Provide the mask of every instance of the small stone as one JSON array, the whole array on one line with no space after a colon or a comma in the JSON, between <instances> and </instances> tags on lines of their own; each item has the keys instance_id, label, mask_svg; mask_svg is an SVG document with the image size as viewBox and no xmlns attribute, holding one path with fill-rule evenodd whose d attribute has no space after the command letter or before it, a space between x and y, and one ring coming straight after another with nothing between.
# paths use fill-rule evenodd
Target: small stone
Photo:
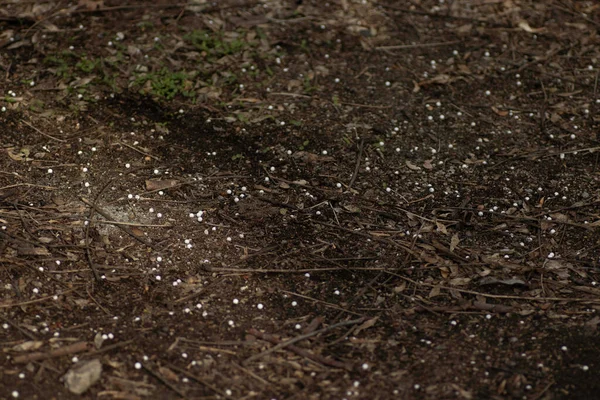
<instances>
[{"instance_id":1,"label":"small stone","mask_svg":"<svg viewBox=\"0 0 600 400\"><path fill-rule=\"evenodd\" d=\"M63 377L64 383L68 390L75 394L79 395L85 392L100 379L102 371L102 364L99 359L91 359L93 360L77 362Z\"/></svg>"}]
</instances>

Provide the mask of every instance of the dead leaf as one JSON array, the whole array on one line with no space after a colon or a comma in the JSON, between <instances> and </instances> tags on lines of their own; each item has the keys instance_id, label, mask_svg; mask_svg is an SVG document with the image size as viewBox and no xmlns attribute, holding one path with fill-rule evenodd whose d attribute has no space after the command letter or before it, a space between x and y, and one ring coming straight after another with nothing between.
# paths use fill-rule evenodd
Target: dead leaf
<instances>
[{"instance_id":1,"label":"dead leaf","mask_svg":"<svg viewBox=\"0 0 600 400\"><path fill-rule=\"evenodd\" d=\"M566 97L570 98L582 92L582 90L578 90L570 92L564 92L558 93L555 95L562 97ZM562 108L567 109L562 112L566 112L569 109L567 105L563 103L561 103L565 105L557 108L564 109ZM553 107L557 107L557 105L553 105Z\"/></svg>"},{"instance_id":2,"label":"dead leaf","mask_svg":"<svg viewBox=\"0 0 600 400\"><path fill-rule=\"evenodd\" d=\"M597 325L600 324L600 317L598 316L596 316L584 323L585 328L590 331L594 331L597 329Z\"/></svg>"},{"instance_id":3,"label":"dead leaf","mask_svg":"<svg viewBox=\"0 0 600 400\"><path fill-rule=\"evenodd\" d=\"M43 341L28 341L21 343L14 346L12 348L13 351L22 352L30 351L39 349L43 345Z\"/></svg>"},{"instance_id":4,"label":"dead leaf","mask_svg":"<svg viewBox=\"0 0 600 400\"><path fill-rule=\"evenodd\" d=\"M373 231L369 231L369 234L375 237L389 237L390 235L390 234L383 232Z\"/></svg>"},{"instance_id":5,"label":"dead leaf","mask_svg":"<svg viewBox=\"0 0 600 400\"><path fill-rule=\"evenodd\" d=\"M329 76L330 72L328 68L324 66L320 65L319 65L315 67L315 69L316 73L321 76Z\"/></svg>"},{"instance_id":6,"label":"dead leaf","mask_svg":"<svg viewBox=\"0 0 600 400\"><path fill-rule=\"evenodd\" d=\"M458 68L458 72L464 75L471 75L472 73L468 66L464 64L459 64L457 68Z\"/></svg>"},{"instance_id":7,"label":"dead leaf","mask_svg":"<svg viewBox=\"0 0 600 400\"><path fill-rule=\"evenodd\" d=\"M355 336L359 334L360 331L365 330L375 325L375 324L379 318L380 317L377 317L369 319L356 328L353 334L355 335Z\"/></svg>"},{"instance_id":8,"label":"dead leaf","mask_svg":"<svg viewBox=\"0 0 600 400\"><path fill-rule=\"evenodd\" d=\"M142 52L140 48L132 45L128 45L127 48L127 53L128 53L130 57L136 57L142 55Z\"/></svg>"},{"instance_id":9,"label":"dead leaf","mask_svg":"<svg viewBox=\"0 0 600 400\"><path fill-rule=\"evenodd\" d=\"M504 117L508 115L509 114L508 111L499 109L494 106L491 106L492 110L498 115Z\"/></svg>"},{"instance_id":10,"label":"dead leaf","mask_svg":"<svg viewBox=\"0 0 600 400\"><path fill-rule=\"evenodd\" d=\"M600 288L589 287L585 286L573 286L573 288L579 291L591 294L597 297L600 296Z\"/></svg>"},{"instance_id":11,"label":"dead leaf","mask_svg":"<svg viewBox=\"0 0 600 400\"><path fill-rule=\"evenodd\" d=\"M542 32L546 29L544 27L540 28L531 28L527 21L526 20L522 20L518 22L518 27L525 31L529 33L537 33Z\"/></svg>"},{"instance_id":12,"label":"dead leaf","mask_svg":"<svg viewBox=\"0 0 600 400\"><path fill-rule=\"evenodd\" d=\"M498 279L491 276L487 276L479 281L479 285L481 286L488 285L493 285L498 284L510 286L527 286L527 284L524 280L516 278L504 279Z\"/></svg>"},{"instance_id":13,"label":"dead leaf","mask_svg":"<svg viewBox=\"0 0 600 400\"><path fill-rule=\"evenodd\" d=\"M450 275L450 269L447 267L440 267L439 270L442 277L442 278L447 279Z\"/></svg>"},{"instance_id":14,"label":"dead leaf","mask_svg":"<svg viewBox=\"0 0 600 400\"><path fill-rule=\"evenodd\" d=\"M393 288L394 293L399 293L403 292L406 288L407 285L405 281L403 281L400 285Z\"/></svg>"},{"instance_id":15,"label":"dead leaf","mask_svg":"<svg viewBox=\"0 0 600 400\"><path fill-rule=\"evenodd\" d=\"M287 91L292 93L293 89L301 87L303 83L299 80L293 79L289 81L288 82L287 87Z\"/></svg>"},{"instance_id":16,"label":"dead leaf","mask_svg":"<svg viewBox=\"0 0 600 400\"><path fill-rule=\"evenodd\" d=\"M299 151L295 153L294 153L292 157L295 158L300 159L304 162L309 164L313 164L318 162L319 161L331 161L335 160L331 157L327 156L320 156L316 154L304 151Z\"/></svg>"},{"instance_id":17,"label":"dead leaf","mask_svg":"<svg viewBox=\"0 0 600 400\"><path fill-rule=\"evenodd\" d=\"M30 44L32 43L28 40L21 40L16 42L15 42L7 47L7 49L12 50L25 46Z\"/></svg>"},{"instance_id":18,"label":"dead leaf","mask_svg":"<svg viewBox=\"0 0 600 400\"><path fill-rule=\"evenodd\" d=\"M86 299L77 299L73 300L75 303L77 305L82 308L83 308L89 305L90 303L90 301Z\"/></svg>"},{"instance_id":19,"label":"dead leaf","mask_svg":"<svg viewBox=\"0 0 600 400\"><path fill-rule=\"evenodd\" d=\"M471 278L454 278L449 281L449 284L452 286L463 286L468 284L471 280Z\"/></svg>"},{"instance_id":20,"label":"dead leaf","mask_svg":"<svg viewBox=\"0 0 600 400\"><path fill-rule=\"evenodd\" d=\"M421 170L421 168L415 165L408 160L405 161L407 162L405 162L408 168L412 170Z\"/></svg>"},{"instance_id":21,"label":"dead leaf","mask_svg":"<svg viewBox=\"0 0 600 400\"><path fill-rule=\"evenodd\" d=\"M9 148L7 149L7 153L12 160L17 161L33 161L31 160L33 159L29 158L30 153L30 149L28 147L24 147L19 150L20 151L16 151L12 150L15 148Z\"/></svg>"},{"instance_id":22,"label":"dead leaf","mask_svg":"<svg viewBox=\"0 0 600 400\"><path fill-rule=\"evenodd\" d=\"M557 275L561 279L569 279L570 275L569 270L570 264L564 262L560 260L554 259L552 260L548 260L545 265L545 269L546 269Z\"/></svg>"},{"instance_id":23,"label":"dead leaf","mask_svg":"<svg viewBox=\"0 0 600 400\"><path fill-rule=\"evenodd\" d=\"M428 296L428 298L432 298L440 295L441 289L440 285L435 285L431 290Z\"/></svg>"},{"instance_id":24,"label":"dead leaf","mask_svg":"<svg viewBox=\"0 0 600 400\"><path fill-rule=\"evenodd\" d=\"M155 180L146 180L145 182L146 190L148 191L152 191L163 190L177 186L180 182L179 180L175 179L157 179Z\"/></svg>"},{"instance_id":25,"label":"dead leaf","mask_svg":"<svg viewBox=\"0 0 600 400\"><path fill-rule=\"evenodd\" d=\"M560 213L556 212L558 213L551 213L550 216L551 216L553 220L561 222L569 222L570 220L568 216L566 214Z\"/></svg>"},{"instance_id":26,"label":"dead leaf","mask_svg":"<svg viewBox=\"0 0 600 400\"><path fill-rule=\"evenodd\" d=\"M253 187L257 190L261 190L265 192L270 193L275 192L274 190L266 187L262 185L256 185Z\"/></svg>"},{"instance_id":27,"label":"dead leaf","mask_svg":"<svg viewBox=\"0 0 600 400\"><path fill-rule=\"evenodd\" d=\"M454 252L455 249L458 245L459 244L460 240L457 233L455 233L452 237L450 243L450 249L449 247L450 252Z\"/></svg>"},{"instance_id":28,"label":"dead leaf","mask_svg":"<svg viewBox=\"0 0 600 400\"><path fill-rule=\"evenodd\" d=\"M82 7L90 11L96 10L104 7L104 0L79 0L78 3L78 7Z\"/></svg>"},{"instance_id":29,"label":"dead leaf","mask_svg":"<svg viewBox=\"0 0 600 400\"><path fill-rule=\"evenodd\" d=\"M457 28L456 31L459 35L464 35L469 34L473 26L472 24L466 24Z\"/></svg>"},{"instance_id":30,"label":"dead leaf","mask_svg":"<svg viewBox=\"0 0 600 400\"><path fill-rule=\"evenodd\" d=\"M262 103L263 101L263 100L256 98L236 98L236 101L250 103Z\"/></svg>"},{"instance_id":31,"label":"dead leaf","mask_svg":"<svg viewBox=\"0 0 600 400\"><path fill-rule=\"evenodd\" d=\"M412 92L414 93L418 93L421 89L418 82L413 80L413 88Z\"/></svg>"},{"instance_id":32,"label":"dead leaf","mask_svg":"<svg viewBox=\"0 0 600 400\"><path fill-rule=\"evenodd\" d=\"M580 30L587 30L588 28L587 24L582 23L578 23L564 22L565 25L571 27L573 27Z\"/></svg>"},{"instance_id":33,"label":"dead leaf","mask_svg":"<svg viewBox=\"0 0 600 400\"><path fill-rule=\"evenodd\" d=\"M23 246L17 248L17 252L19 256L49 256L52 254L44 247L35 247Z\"/></svg>"},{"instance_id":34,"label":"dead leaf","mask_svg":"<svg viewBox=\"0 0 600 400\"><path fill-rule=\"evenodd\" d=\"M542 208L544 204L545 200L545 197L542 197L539 201L537 205L534 207L538 208Z\"/></svg>"},{"instance_id":35,"label":"dead leaf","mask_svg":"<svg viewBox=\"0 0 600 400\"><path fill-rule=\"evenodd\" d=\"M144 237L145 235L144 230L143 232L140 228L133 226L132 226L130 230L136 237Z\"/></svg>"},{"instance_id":36,"label":"dead leaf","mask_svg":"<svg viewBox=\"0 0 600 400\"><path fill-rule=\"evenodd\" d=\"M464 399L466 400L470 400L473 399L473 394L469 391L465 389L462 388L456 384L452 383L454 384L451 384L452 388Z\"/></svg>"},{"instance_id":37,"label":"dead leaf","mask_svg":"<svg viewBox=\"0 0 600 400\"><path fill-rule=\"evenodd\" d=\"M61 29L57 26L53 24L48 21L44 21L42 24L43 28L48 31L53 32L59 32L60 30Z\"/></svg>"},{"instance_id":38,"label":"dead leaf","mask_svg":"<svg viewBox=\"0 0 600 400\"><path fill-rule=\"evenodd\" d=\"M94 340L94 344L96 348L96 349L100 349L102 345L105 340L102 332L99 332L95 335Z\"/></svg>"},{"instance_id":39,"label":"dead leaf","mask_svg":"<svg viewBox=\"0 0 600 400\"><path fill-rule=\"evenodd\" d=\"M96 75L91 75L91 76L83 78L77 79L69 83L69 86L74 87L76 87L74 88L84 86L86 85L96 78Z\"/></svg>"},{"instance_id":40,"label":"dead leaf","mask_svg":"<svg viewBox=\"0 0 600 400\"><path fill-rule=\"evenodd\" d=\"M360 213L361 211L361 209L360 208L356 206L351 204L346 204L348 205L343 205L343 208L347 211L351 213Z\"/></svg>"},{"instance_id":41,"label":"dead leaf","mask_svg":"<svg viewBox=\"0 0 600 400\"><path fill-rule=\"evenodd\" d=\"M447 74L440 74L433 77L433 78L421 81L417 84L420 86L424 86L433 84L437 84L444 85L452 82L453 80L451 76Z\"/></svg>"},{"instance_id":42,"label":"dead leaf","mask_svg":"<svg viewBox=\"0 0 600 400\"><path fill-rule=\"evenodd\" d=\"M501 224L495 225L492 229L492 230L497 231L503 231L507 229L508 228L508 224L504 223L499 223Z\"/></svg>"},{"instance_id":43,"label":"dead leaf","mask_svg":"<svg viewBox=\"0 0 600 400\"><path fill-rule=\"evenodd\" d=\"M159 368L159 373L164 377L169 380L174 382L178 382L179 379L177 375L173 371L166 367L162 366L160 367Z\"/></svg>"},{"instance_id":44,"label":"dead leaf","mask_svg":"<svg viewBox=\"0 0 600 400\"><path fill-rule=\"evenodd\" d=\"M446 235L448 234L447 229L445 225L437 221L436 222L437 230Z\"/></svg>"}]
</instances>

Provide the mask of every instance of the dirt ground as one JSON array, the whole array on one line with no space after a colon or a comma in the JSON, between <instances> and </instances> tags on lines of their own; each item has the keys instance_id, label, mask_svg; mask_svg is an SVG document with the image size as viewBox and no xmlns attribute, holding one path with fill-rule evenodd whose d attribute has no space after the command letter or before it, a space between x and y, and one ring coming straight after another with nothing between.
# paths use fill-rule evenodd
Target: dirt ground
<instances>
[{"instance_id":1,"label":"dirt ground","mask_svg":"<svg viewBox=\"0 0 600 400\"><path fill-rule=\"evenodd\" d=\"M372 0L124 1L97 0L57 1L0 0L0 398L49 399L594 399L600 391L600 285L600 130L598 82L600 67L600 5L593 1L529 0Z\"/></svg>"}]
</instances>

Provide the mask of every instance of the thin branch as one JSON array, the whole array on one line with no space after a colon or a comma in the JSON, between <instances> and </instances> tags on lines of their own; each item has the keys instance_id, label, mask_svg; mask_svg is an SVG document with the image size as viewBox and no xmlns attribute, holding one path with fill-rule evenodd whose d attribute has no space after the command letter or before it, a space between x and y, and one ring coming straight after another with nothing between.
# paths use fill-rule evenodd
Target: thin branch
<instances>
[{"instance_id":1,"label":"thin branch","mask_svg":"<svg viewBox=\"0 0 600 400\"><path fill-rule=\"evenodd\" d=\"M176 371L182 374L208 388L214 392L220 395L225 396L225 393L220 390L216 387L212 385L200 378L186 370L169 363L165 363L167 367Z\"/></svg>"},{"instance_id":2,"label":"thin branch","mask_svg":"<svg viewBox=\"0 0 600 400\"><path fill-rule=\"evenodd\" d=\"M32 300L16 303L0 303L0 309L3 308L19 307L38 303L53 299L55 295L50 295L48 296L47 296ZM70 289L60 294L63 295L74 291L74 289Z\"/></svg>"},{"instance_id":3,"label":"thin branch","mask_svg":"<svg viewBox=\"0 0 600 400\"><path fill-rule=\"evenodd\" d=\"M174 226L173 225L166 223L168 224L147 224L128 222L124 222L109 220L97 220L94 222L102 224L121 225L125 226L142 227L154 227L167 228L171 228Z\"/></svg>"},{"instance_id":4,"label":"thin branch","mask_svg":"<svg viewBox=\"0 0 600 400\"><path fill-rule=\"evenodd\" d=\"M286 346L288 350L292 351L297 354L301 356L309 359L323 365L350 370L352 369L351 365L321 355L317 353L312 353L307 350L291 344ZM270 334L261 332L253 328L252 328L247 332L261 339L272 343L276 345L275 347L282 345L284 343L281 340Z\"/></svg>"},{"instance_id":5,"label":"thin branch","mask_svg":"<svg viewBox=\"0 0 600 400\"><path fill-rule=\"evenodd\" d=\"M356 179L358 175L362 155L364 146L364 138L361 138L361 142L360 142L358 154L356 162L355 167L351 180L347 186L348 190L350 190Z\"/></svg>"},{"instance_id":6,"label":"thin branch","mask_svg":"<svg viewBox=\"0 0 600 400\"><path fill-rule=\"evenodd\" d=\"M310 268L298 269L294 270L290 269L275 269L259 268L255 269L249 268L237 268L217 267L213 267L208 265L204 265L203 268L210 272L219 272L242 273L282 273L297 274L338 271L382 271L387 269L383 267L332 267ZM325 259L327 261L331 260Z\"/></svg>"},{"instance_id":7,"label":"thin branch","mask_svg":"<svg viewBox=\"0 0 600 400\"><path fill-rule=\"evenodd\" d=\"M135 340L128 340L126 341L112 344L112 345L105 346L100 349L91 351L86 353L85 352L85 356L91 356L107 352L115 349L118 348L124 347L130 344L135 342Z\"/></svg>"},{"instance_id":8,"label":"thin branch","mask_svg":"<svg viewBox=\"0 0 600 400\"><path fill-rule=\"evenodd\" d=\"M168 388L170 389L182 398L186 399L188 398L185 394L172 384L160 374L155 372L145 365L142 364L144 369L147 373L155 378Z\"/></svg>"},{"instance_id":9,"label":"thin branch","mask_svg":"<svg viewBox=\"0 0 600 400\"><path fill-rule=\"evenodd\" d=\"M20 184L15 184L2 187L0 187L0 190L3 190L12 188L25 186L26 187L33 187L48 190L54 190L58 189L56 187L26 183L18 183Z\"/></svg>"},{"instance_id":10,"label":"thin branch","mask_svg":"<svg viewBox=\"0 0 600 400\"><path fill-rule=\"evenodd\" d=\"M541 302L548 301L582 302L599 303L600 299L596 298L576 298L554 297L533 297L510 295L497 295L474 291L473 290L461 289L453 287L442 286L416 281L407 277L388 271L384 271L387 273L405 280L418 286L433 287L438 287L442 289L451 291L454 290L461 293L476 295L488 298L501 299L507 299L531 301Z\"/></svg>"},{"instance_id":11,"label":"thin branch","mask_svg":"<svg viewBox=\"0 0 600 400\"><path fill-rule=\"evenodd\" d=\"M408 49L423 48L438 47L451 45L460 43L463 41L449 41L445 42L423 43L403 45L395 45L381 46L374 48L377 50L395 50Z\"/></svg>"},{"instance_id":12,"label":"thin branch","mask_svg":"<svg viewBox=\"0 0 600 400\"><path fill-rule=\"evenodd\" d=\"M341 311L343 311L347 313L360 316L362 314L351 311L337 305L330 303L304 295L301 294L280 289L280 292L295 296L318 303L322 304L327 307Z\"/></svg>"},{"instance_id":13,"label":"thin branch","mask_svg":"<svg viewBox=\"0 0 600 400\"><path fill-rule=\"evenodd\" d=\"M117 144L127 147L143 155L151 158L157 161L161 161L162 160L158 157L144 151L132 145L122 142L118 142Z\"/></svg>"},{"instance_id":14,"label":"thin branch","mask_svg":"<svg viewBox=\"0 0 600 400\"><path fill-rule=\"evenodd\" d=\"M66 143L68 141L61 139L57 138L46 133L42 131L26 121L25 120L21 120L24 124L35 130L37 132L46 137L51 139L62 143Z\"/></svg>"},{"instance_id":15,"label":"thin branch","mask_svg":"<svg viewBox=\"0 0 600 400\"><path fill-rule=\"evenodd\" d=\"M24 363L28 363L34 361L38 361L47 359L60 357L76 353L79 353L88 350L94 346L89 342L82 342L84 341L64 346L57 349L46 352L37 352L24 355L18 356L13 359L13 362L19 364Z\"/></svg>"},{"instance_id":16,"label":"thin branch","mask_svg":"<svg viewBox=\"0 0 600 400\"><path fill-rule=\"evenodd\" d=\"M295 343L334 329L339 327L358 324L365 321L365 317L363 317L353 320L344 321L334 324L322 329L298 336L283 342L264 351L248 358L242 363L246 365L251 362ZM258 332L258 331L251 329L251 331Z\"/></svg>"}]
</instances>

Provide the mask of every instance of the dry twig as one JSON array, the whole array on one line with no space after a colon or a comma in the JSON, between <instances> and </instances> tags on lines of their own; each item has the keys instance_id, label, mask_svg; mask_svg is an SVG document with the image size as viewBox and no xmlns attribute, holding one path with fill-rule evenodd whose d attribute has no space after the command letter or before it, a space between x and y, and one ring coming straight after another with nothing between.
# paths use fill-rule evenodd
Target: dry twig
<instances>
[{"instance_id":1,"label":"dry twig","mask_svg":"<svg viewBox=\"0 0 600 400\"><path fill-rule=\"evenodd\" d=\"M13 362L19 364L26 363L64 356L85 351L90 349L93 347L93 343L81 341L83 342L77 342L73 344L64 346L60 348L46 352L37 352L24 355L18 356L13 359Z\"/></svg>"},{"instance_id":2,"label":"dry twig","mask_svg":"<svg viewBox=\"0 0 600 400\"><path fill-rule=\"evenodd\" d=\"M315 331L295 337L286 341L280 342L275 346L260 353L252 356L245 360L242 364L246 364L263 357L276 351L287 347L295 343L339 327L358 324L364 322L365 318L362 317L354 320L343 321ZM262 337L269 341L273 340L273 336L265 333L262 333L252 328L249 333L259 337ZM338 367L342 367L341 365L337 365Z\"/></svg>"},{"instance_id":3,"label":"dry twig","mask_svg":"<svg viewBox=\"0 0 600 400\"><path fill-rule=\"evenodd\" d=\"M147 366L142 364L143 368L148 374L152 376L158 380L164 385L175 393L182 398L187 399L188 397L178 388L169 382L168 380L158 373L155 372Z\"/></svg>"}]
</instances>

